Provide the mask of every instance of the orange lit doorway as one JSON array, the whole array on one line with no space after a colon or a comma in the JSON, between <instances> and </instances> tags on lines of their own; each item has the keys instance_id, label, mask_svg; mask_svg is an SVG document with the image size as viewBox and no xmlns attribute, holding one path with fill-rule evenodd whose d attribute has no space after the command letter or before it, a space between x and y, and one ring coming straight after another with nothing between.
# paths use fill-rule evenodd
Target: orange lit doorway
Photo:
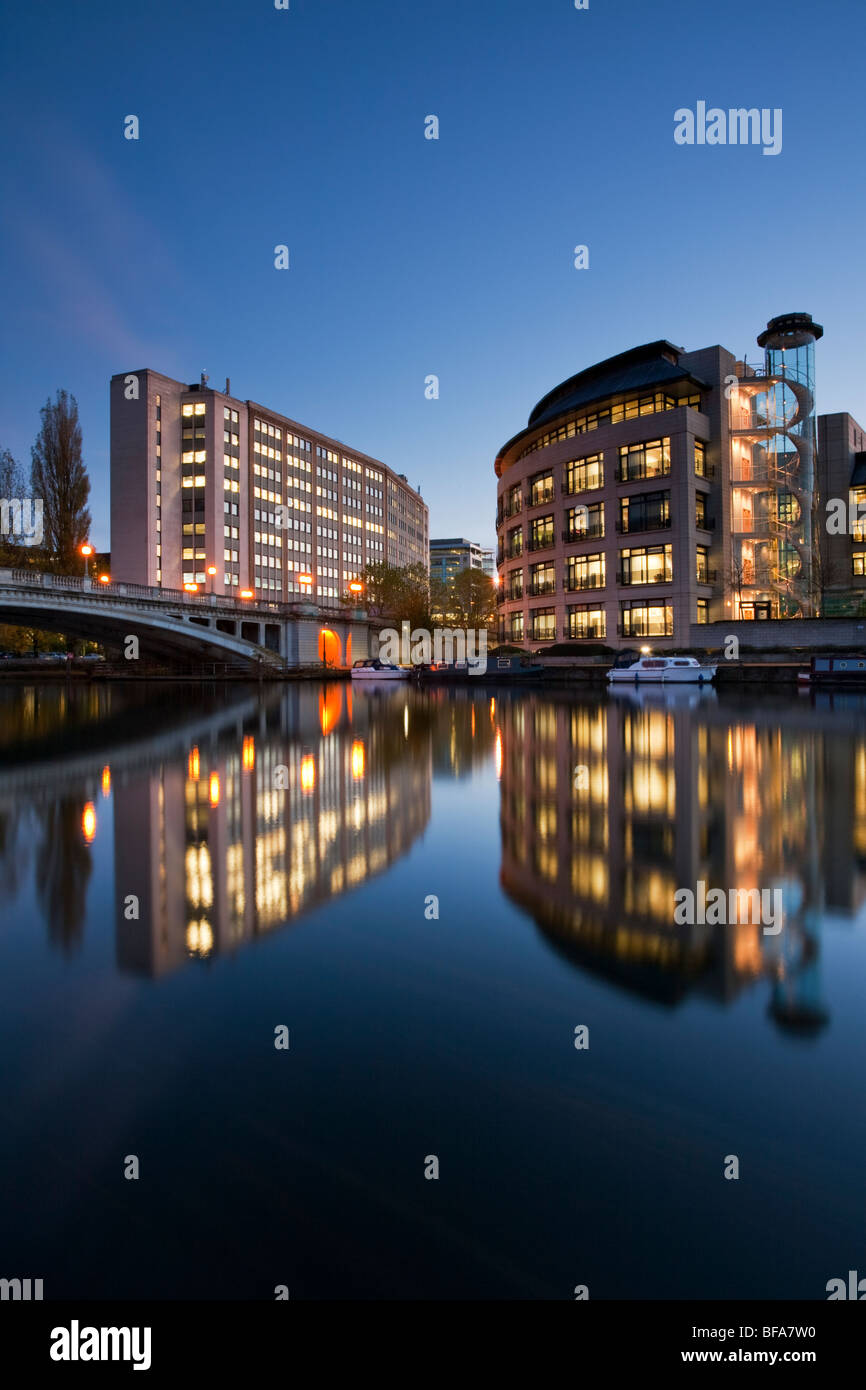
<instances>
[{"instance_id":1,"label":"orange lit doorway","mask_svg":"<svg viewBox=\"0 0 866 1390\"><path fill-rule=\"evenodd\" d=\"M338 668L342 663L342 651L340 639L332 630L324 628L320 630L318 647L319 658L327 668Z\"/></svg>"}]
</instances>

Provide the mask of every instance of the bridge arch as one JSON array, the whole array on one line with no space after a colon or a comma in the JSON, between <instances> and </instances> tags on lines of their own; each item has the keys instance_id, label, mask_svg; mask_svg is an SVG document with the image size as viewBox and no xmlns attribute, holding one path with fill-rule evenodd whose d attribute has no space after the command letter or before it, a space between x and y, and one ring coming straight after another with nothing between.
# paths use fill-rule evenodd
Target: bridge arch
<instances>
[{"instance_id":1,"label":"bridge arch","mask_svg":"<svg viewBox=\"0 0 866 1390\"><path fill-rule=\"evenodd\" d=\"M342 644L338 635L331 628L323 627L319 631L318 648L319 658L326 667L331 668L342 666Z\"/></svg>"}]
</instances>

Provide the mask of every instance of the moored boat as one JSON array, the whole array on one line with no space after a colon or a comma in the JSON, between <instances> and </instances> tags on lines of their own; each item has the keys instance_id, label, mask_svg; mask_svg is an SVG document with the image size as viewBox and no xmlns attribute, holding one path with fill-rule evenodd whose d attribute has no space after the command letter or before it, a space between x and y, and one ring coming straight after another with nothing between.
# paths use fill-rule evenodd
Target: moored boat
<instances>
[{"instance_id":1,"label":"moored boat","mask_svg":"<svg viewBox=\"0 0 866 1390\"><path fill-rule=\"evenodd\" d=\"M800 685L855 685L859 687L866 686L866 653L841 656L835 655L812 656L809 669L798 673L798 681Z\"/></svg>"},{"instance_id":2,"label":"moored boat","mask_svg":"<svg viewBox=\"0 0 866 1390\"><path fill-rule=\"evenodd\" d=\"M408 680L412 673L410 668L399 667L391 663L382 661L378 658L357 660L352 667L351 676L352 680L374 680L378 681L391 680Z\"/></svg>"},{"instance_id":3,"label":"moored boat","mask_svg":"<svg viewBox=\"0 0 866 1390\"><path fill-rule=\"evenodd\" d=\"M631 684L652 683L678 684L682 683L697 684L711 683L715 679L717 668L716 664L703 666L695 657L663 656L643 656L626 667L614 667L608 673L607 678L610 683L627 683Z\"/></svg>"},{"instance_id":4,"label":"moored boat","mask_svg":"<svg viewBox=\"0 0 866 1390\"><path fill-rule=\"evenodd\" d=\"M417 668L419 685L473 683L477 681L509 683L540 680L545 674L545 667L524 654L500 656L488 653L486 657L474 662L460 660L449 663L441 662Z\"/></svg>"}]
</instances>

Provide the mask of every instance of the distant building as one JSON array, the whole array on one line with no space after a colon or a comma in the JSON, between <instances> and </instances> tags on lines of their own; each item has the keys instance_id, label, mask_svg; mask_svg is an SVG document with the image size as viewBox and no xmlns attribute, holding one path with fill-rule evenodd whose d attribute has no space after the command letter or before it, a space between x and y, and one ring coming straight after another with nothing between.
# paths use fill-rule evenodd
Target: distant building
<instances>
[{"instance_id":1,"label":"distant building","mask_svg":"<svg viewBox=\"0 0 866 1390\"><path fill-rule=\"evenodd\" d=\"M114 580L177 589L193 583L222 595L248 590L272 601L341 596L367 565L380 561L396 567L428 562L428 508L404 477L377 460L263 406L239 399L208 387L206 378L190 386L148 369L115 375L111 381L111 543Z\"/></svg>"},{"instance_id":2,"label":"distant building","mask_svg":"<svg viewBox=\"0 0 866 1390\"><path fill-rule=\"evenodd\" d=\"M820 545L820 584L823 616L862 616L866 611L866 432L849 413L818 416L818 491L822 499L848 499L851 510L845 530L840 532L828 522L825 503L819 529Z\"/></svg>"},{"instance_id":3,"label":"distant building","mask_svg":"<svg viewBox=\"0 0 866 1390\"><path fill-rule=\"evenodd\" d=\"M429 552L430 578L439 580L446 585L450 585L459 573L469 568L478 569L487 574L492 579L495 573L495 558L492 550L486 550L479 545L464 538L450 538L431 539Z\"/></svg>"}]
</instances>

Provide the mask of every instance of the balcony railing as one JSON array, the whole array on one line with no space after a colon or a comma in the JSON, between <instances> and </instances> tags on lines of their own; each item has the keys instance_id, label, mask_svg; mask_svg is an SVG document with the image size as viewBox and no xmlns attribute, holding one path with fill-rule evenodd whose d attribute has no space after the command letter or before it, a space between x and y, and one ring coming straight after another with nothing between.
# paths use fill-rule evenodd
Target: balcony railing
<instances>
[{"instance_id":1,"label":"balcony railing","mask_svg":"<svg viewBox=\"0 0 866 1390\"><path fill-rule=\"evenodd\" d=\"M540 536L530 536L527 545L527 551L534 552L555 547L555 536L551 533Z\"/></svg>"},{"instance_id":2,"label":"balcony railing","mask_svg":"<svg viewBox=\"0 0 866 1390\"><path fill-rule=\"evenodd\" d=\"M633 522L630 517L627 522L620 518L615 521L616 531L622 534L631 534L640 532L670 529L672 525L672 519L669 517Z\"/></svg>"},{"instance_id":3,"label":"balcony railing","mask_svg":"<svg viewBox=\"0 0 866 1390\"><path fill-rule=\"evenodd\" d=\"M668 583L672 583L672 570L659 575L643 578L637 578L627 575L623 572L617 572L616 581L618 585L626 587L632 587Z\"/></svg>"},{"instance_id":4,"label":"balcony railing","mask_svg":"<svg viewBox=\"0 0 866 1390\"><path fill-rule=\"evenodd\" d=\"M696 517L696 528L711 531L716 530L716 519L704 516L704 518Z\"/></svg>"},{"instance_id":5,"label":"balcony railing","mask_svg":"<svg viewBox=\"0 0 866 1390\"><path fill-rule=\"evenodd\" d=\"M619 483L624 483L650 481L670 476L670 466L660 471L632 472L631 470L618 467L616 470L616 481Z\"/></svg>"},{"instance_id":6,"label":"balcony railing","mask_svg":"<svg viewBox=\"0 0 866 1390\"><path fill-rule=\"evenodd\" d=\"M695 469L695 476L705 480L713 480L716 475L716 469L714 464L706 463L701 471L697 466Z\"/></svg>"},{"instance_id":7,"label":"balcony railing","mask_svg":"<svg viewBox=\"0 0 866 1390\"><path fill-rule=\"evenodd\" d=\"M583 530L566 529L561 532L562 540L567 543L574 543L589 539L604 538L604 524L596 521Z\"/></svg>"},{"instance_id":8,"label":"balcony railing","mask_svg":"<svg viewBox=\"0 0 866 1390\"><path fill-rule=\"evenodd\" d=\"M522 499L518 498L515 502L506 504L502 510L502 515L505 519L509 519L521 513L522 511Z\"/></svg>"},{"instance_id":9,"label":"balcony railing","mask_svg":"<svg viewBox=\"0 0 866 1390\"><path fill-rule=\"evenodd\" d=\"M617 625L617 635L623 637L628 637L636 641L644 641L648 639L669 637L673 637L673 624L663 632L643 632L634 630L630 625L619 622Z\"/></svg>"},{"instance_id":10,"label":"balcony railing","mask_svg":"<svg viewBox=\"0 0 866 1390\"><path fill-rule=\"evenodd\" d=\"M603 576L594 574L587 576L566 576L564 583L564 590L569 593L580 592L590 590L602 589L607 585Z\"/></svg>"},{"instance_id":11,"label":"balcony railing","mask_svg":"<svg viewBox=\"0 0 866 1390\"><path fill-rule=\"evenodd\" d=\"M696 573L696 583L704 585L708 585L715 584L717 580L717 569L706 569Z\"/></svg>"},{"instance_id":12,"label":"balcony railing","mask_svg":"<svg viewBox=\"0 0 866 1390\"><path fill-rule=\"evenodd\" d=\"M531 492L527 500L527 507L532 508L550 503L555 499L555 487L551 484L550 486L536 492Z\"/></svg>"},{"instance_id":13,"label":"balcony railing","mask_svg":"<svg viewBox=\"0 0 866 1390\"><path fill-rule=\"evenodd\" d=\"M556 578L543 581L532 581L530 585L529 592L530 596L535 597L555 593L557 588Z\"/></svg>"},{"instance_id":14,"label":"balcony railing","mask_svg":"<svg viewBox=\"0 0 866 1390\"><path fill-rule=\"evenodd\" d=\"M565 480L561 483L560 489L562 496L577 496L587 492L597 491L604 486L603 480L588 486L576 486Z\"/></svg>"}]
</instances>

